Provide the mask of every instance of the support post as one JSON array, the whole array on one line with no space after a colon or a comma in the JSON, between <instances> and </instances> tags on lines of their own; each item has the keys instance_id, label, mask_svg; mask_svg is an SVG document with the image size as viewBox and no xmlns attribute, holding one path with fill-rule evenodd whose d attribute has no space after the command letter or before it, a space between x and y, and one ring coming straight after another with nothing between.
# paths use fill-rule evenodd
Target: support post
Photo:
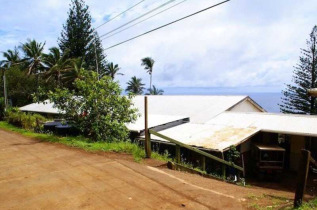
<instances>
[{"instance_id":1,"label":"support post","mask_svg":"<svg viewBox=\"0 0 317 210\"><path fill-rule=\"evenodd\" d=\"M181 157L180 146L179 145L175 145L176 149L175 157L176 161L176 163L180 163L181 161Z\"/></svg>"},{"instance_id":2,"label":"support post","mask_svg":"<svg viewBox=\"0 0 317 210\"><path fill-rule=\"evenodd\" d=\"M246 171L245 166L244 157L244 153L241 154L242 161L243 175L244 179L246 175L246 173L245 169Z\"/></svg>"},{"instance_id":3,"label":"support post","mask_svg":"<svg viewBox=\"0 0 317 210\"><path fill-rule=\"evenodd\" d=\"M310 156L310 151L302 149L301 152L301 158L299 164L298 172L297 177L297 185L295 195L294 203L294 207L296 208L302 205L302 203L305 191L307 180L309 170Z\"/></svg>"},{"instance_id":4,"label":"support post","mask_svg":"<svg viewBox=\"0 0 317 210\"><path fill-rule=\"evenodd\" d=\"M224 164L222 164L222 172L223 180L226 180L226 165ZM222 151L222 159L225 160L224 158L224 154Z\"/></svg>"},{"instance_id":5,"label":"support post","mask_svg":"<svg viewBox=\"0 0 317 210\"><path fill-rule=\"evenodd\" d=\"M148 100L147 96L145 96L144 105L144 111L145 127L145 150L146 158L151 158L151 146L150 135L148 125Z\"/></svg>"},{"instance_id":6,"label":"support post","mask_svg":"<svg viewBox=\"0 0 317 210\"><path fill-rule=\"evenodd\" d=\"M202 156L202 162L201 166L203 171L206 171L206 157L204 156Z\"/></svg>"}]
</instances>

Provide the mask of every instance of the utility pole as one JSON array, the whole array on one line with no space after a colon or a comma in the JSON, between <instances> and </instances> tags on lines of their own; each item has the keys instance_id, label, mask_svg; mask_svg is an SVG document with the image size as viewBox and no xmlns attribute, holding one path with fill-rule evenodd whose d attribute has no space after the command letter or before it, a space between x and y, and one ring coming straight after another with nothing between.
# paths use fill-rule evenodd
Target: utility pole
<instances>
[{"instance_id":1,"label":"utility pole","mask_svg":"<svg viewBox=\"0 0 317 210\"><path fill-rule=\"evenodd\" d=\"M3 77L4 91L4 96L5 110L7 109L8 105L7 91L6 82L5 70L3 70L4 72Z\"/></svg>"},{"instance_id":2,"label":"utility pole","mask_svg":"<svg viewBox=\"0 0 317 210\"><path fill-rule=\"evenodd\" d=\"M98 80L100 79L99 76L99 72L98 59L97 54L96 43L96 39L94 45L95 51L95 55L96 65L96 69Z\"/></svg>"}]
</instances>

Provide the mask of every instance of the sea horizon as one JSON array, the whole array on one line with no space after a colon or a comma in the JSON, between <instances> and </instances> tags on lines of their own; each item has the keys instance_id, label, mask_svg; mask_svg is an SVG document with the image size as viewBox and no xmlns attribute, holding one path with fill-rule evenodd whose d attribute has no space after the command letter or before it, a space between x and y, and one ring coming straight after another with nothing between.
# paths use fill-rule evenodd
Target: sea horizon
<instances>
[{"instance_id":1,"label":"sea horizon","mask_svg":"<svg viewBox=\"0 0 317 210\"><path fill-rule=\"evenodd\" d=\"M243 95L251 97L253 100L268 112L276 113L280 113L279 105L277 105L281 103L282 92L276 88L272 88L254 87L240 87L236 88L226 87L166 87L161 89L165 90L164 91L164 95Z\"/></svg>"}]
</instances>

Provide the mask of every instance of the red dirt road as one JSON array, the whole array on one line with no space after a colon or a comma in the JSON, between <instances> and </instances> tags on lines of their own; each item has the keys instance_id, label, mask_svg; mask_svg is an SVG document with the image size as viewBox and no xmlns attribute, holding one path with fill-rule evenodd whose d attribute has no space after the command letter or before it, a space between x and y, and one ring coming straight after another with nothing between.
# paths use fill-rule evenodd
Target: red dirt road
<instances>
[{"instance_id":1,"label":"red dirt road","mask_svg":"<svg viewBox=\"0 0 317 210\"><path fill-rule=\"evenodd\" d=\"M122 155L116 154L103 156L65 147L57 144L44 143L9 132L0 130L0 209L176 209L180 208L199 209L245 209L245 197L251 193L257 194L260 190L249 189L193 175L150 166L120 159Z\"/></svg>"}]
</instances>

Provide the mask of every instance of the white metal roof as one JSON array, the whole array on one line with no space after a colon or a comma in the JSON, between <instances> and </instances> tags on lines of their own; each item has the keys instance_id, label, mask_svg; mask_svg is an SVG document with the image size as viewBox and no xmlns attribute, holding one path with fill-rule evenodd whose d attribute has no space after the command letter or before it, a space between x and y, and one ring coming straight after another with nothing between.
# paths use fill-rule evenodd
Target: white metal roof
<instances>
[{"instance_id":1,"label":"white metal roof","mask_svg":"<svg viewBox=\"0 0 317 210\"><path fill-rule=\"evenodd\" d=\"M148 108L149 114L158 115L183 116L189 116L192 123L204 123L223 112L228 110L248 98L248 96L217 96L213 95L203 96L190 96L186 95L182 96L168 95L162 96L148 96ZM136 106L142 115L144 111L144 96L135 96L134 100L135 108Z\"/></svg>"},{"instance_id":2,"label":"white metal roof","mask_svg":"<svg viewBox=\"0 0 317 210\"><path fill-rule=\"evenodd\" d=\"M149 115L148 118L148 126L149 128L153 128L158 126L173 122L180 120L183 120L189 117L175 116L157 115ZM130 123L126 125L129 130L131 131L140 132L144 130L145 128L145 120L143 116L140 116L134 123Z\"/></svg>"},{"instance_id":3,"label":"white metal roof","mask_svg":"<svg viewBox=\"0 0 317 210\"><path fill-rule=\"evenodd\" d=\"M45 100L44 103L34 103L18 108L22 111L32 112L39 113L59 114L60 113L56 107L55 109L53 102L52 104L49 100Z\"/></svg>"},{"instance_id":4,"label":"white metal roof","mask_svg":"<svg viewBox=\"0 0 317 210\"><path fill-rule=\"evenodd\" d=\"M198 147L202 147L208 149L223 151L229 149L232 144L236 146L242 143L248 139L259 131L259 129L250 127L246 128L242 128L231 126L216 125L206 124L199 124L187 123L181 125L164 130L159 132L159 133L169 137L186 144ZM159 137L151 135L151 139L163 141L167 141Z\"/></svg>"},{"instance_id":5,"label":"white metal roof","mask_svg":"<svg viewBox=\"0 0 317 210\"><path fill-rule=\"evenodd\" d=\"M229 112L225 112L207 122L207 124L216 124L226 126L235 126L244 128L253 127L260 129L261 131L285 134L289 134L307 136L317 136L317 116L286 114L260 113L245 113Z\"/></svg>"}]
</instances>

